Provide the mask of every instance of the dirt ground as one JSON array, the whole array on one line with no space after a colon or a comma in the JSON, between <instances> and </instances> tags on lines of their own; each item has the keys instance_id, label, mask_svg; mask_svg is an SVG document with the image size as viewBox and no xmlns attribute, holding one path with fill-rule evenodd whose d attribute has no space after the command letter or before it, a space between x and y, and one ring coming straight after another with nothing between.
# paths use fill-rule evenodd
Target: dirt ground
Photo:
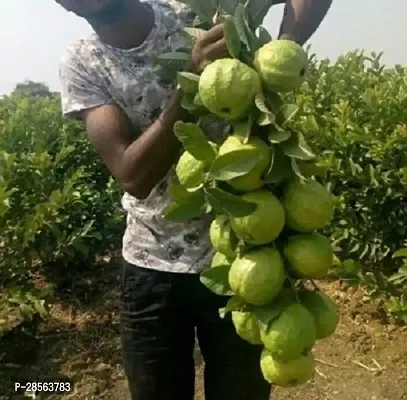
<instances>
[{"instance_id":1,"label":"dirt ground","mask_svg":"<svg viewBox=\"0 0 407 400\"><path fill-rule=\"evenodd\" d=\"M25 380L42 381L55 381L69 378L76 384L73 393L62 395L37 396L36 399L58 400L125 400L129 398L121 364L118 318L116 310L118 287L117 267L114 263L100 266L97 271L89 270L71 285L67 286L51 311L50 319L40 323L35 337L21 331L0 340L0 400L27 398L14 392L14 383ZM317 344L315 354L318 369L312 382L297 389L274 389L273 399L332 400L396 400L407 399L407 328L386 318L379 302L374 302L366 297L361 289L348 288L336 282L321 282L320 286L333 296L340 308L342 316L340 325L335 335ZM196 400L204 400L202 380L202 363L197 357Z\"/></svg>"}]
</instances>

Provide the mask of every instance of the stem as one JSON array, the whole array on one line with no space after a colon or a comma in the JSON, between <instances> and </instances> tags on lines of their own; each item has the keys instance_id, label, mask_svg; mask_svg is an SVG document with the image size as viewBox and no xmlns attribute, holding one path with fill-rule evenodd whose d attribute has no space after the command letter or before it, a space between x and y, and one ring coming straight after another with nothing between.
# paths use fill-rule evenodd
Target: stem
<instances>
[{"instance_id":1,"label":"stem","mask_svg":"<svg viewBox=\"0 0 407 400\"><path fill-rule=\"evenodd\" d=\"M309 281L312 285L314 290L316 291L320 291L319 287L317 285L313 279L309 279Z\"/></svg>"},{"instance_id":2,"label":"stem","mask_svg":"<svg viewBox=\"0 0 407 400\"><path fill-rule=\"evenodd\" d=\"M299 303L300 303L300 299L297 292L296 287L296 281L292 278L289 276L287 276L287 279L289 283L295 294L296 301Z\"/></svg>"}]
</instances>

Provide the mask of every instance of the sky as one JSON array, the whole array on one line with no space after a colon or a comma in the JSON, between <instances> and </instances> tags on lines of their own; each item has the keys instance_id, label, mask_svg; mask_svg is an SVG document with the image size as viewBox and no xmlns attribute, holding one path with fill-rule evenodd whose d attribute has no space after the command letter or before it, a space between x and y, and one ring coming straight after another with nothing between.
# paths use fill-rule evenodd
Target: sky
<instances>
[{"instance_id":1,"label":"sky","mask_svg":"<svg viewBox=\"0 0 407 400\"><path fill-rule=\"evenodd\" d=\"M5 94L11 91L17 83L29 79L46 83L54 90L59 90L58 65L65 48L71 41L90 35L90 28L84 21L65 11L52 0L0 0L0 94ZM407 64L407 51L404 45L404 40L407 36L407 26L403 23L407 13L407 0L333 0L333 5L319 29L309 41L318 58L330 58L333 62L339 55L355 49L363 49L368 52L384 52L383 61L390 66L396 64ZM281 19L283 7L279 5L272 8L263 25L275 36Z\"/></svg>"}]
</instances>

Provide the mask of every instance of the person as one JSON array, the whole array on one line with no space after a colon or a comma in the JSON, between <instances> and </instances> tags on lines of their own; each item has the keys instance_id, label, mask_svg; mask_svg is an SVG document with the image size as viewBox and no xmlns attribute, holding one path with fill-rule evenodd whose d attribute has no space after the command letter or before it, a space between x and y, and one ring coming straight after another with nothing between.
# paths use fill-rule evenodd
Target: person
<instances>
[{"instance_id":1,"label":"person","mask_svg":"<svg viewBox=\"0 0 407 400\"><path fill-rule=\"evenodd\" d=\"M153 66L156 55L186 47L181 29L192 22L194 15L185 4L174 0L56 0L62 7L87 21L94 31L91 37L69 46L61 61L60 70L62 107L64 116L83 121L88 137L114 178L124 190L122 205L127 214L127 223L122 245L123 265L120 274L121 297L120 306L123 361L132 400L192 400L194 396L194 349L196 337L204 362L204 391L207 400L263 400L269 399L271 388L262 376L259 363L261 347L248 344L236 334L230 316L222 320L218 310L225 305L226 298L213 294L200 282L199 273L210 262L212 254L208 231L210 221L207 216L182 224L169 222L161 214L170 203L169 184L174 174L174 165L182 149L172 130L175 121L185 118L181 107L182 91L159 78ZM319 26L331 4L331 0L280 0L285 6L279 37L304 44ZM196 43L191 53L188 70L196 73L204 61L213 61L228 54L221 24L207 31Z\"/></svg>"}]
</instances>

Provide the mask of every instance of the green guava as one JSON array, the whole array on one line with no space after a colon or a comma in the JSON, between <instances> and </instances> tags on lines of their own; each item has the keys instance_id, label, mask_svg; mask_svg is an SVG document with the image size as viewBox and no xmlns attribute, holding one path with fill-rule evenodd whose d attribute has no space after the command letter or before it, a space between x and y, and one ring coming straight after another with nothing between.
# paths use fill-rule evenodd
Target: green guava
<instances>
[{"instance_id":1,"label":"green guava","mask_svg":"<svg viewBox=\"0 0 407 400\"><path fill-rule=\"evenodd\" d=\"M256 71L247 65L238 60L225 58L226 59L219 59L206 66L201 75L199 82L199 92L201 100L205 107L214 114L228 120L237 120L246 117L253 106L255 95L261 91L261 81Z\"/></svg>"},{"instance_id":2,"label":"green guava","mask_svg":"<svg viewBox=\"0 0 407 400\"><path fill-rule=\"evenodd\" d=\"M247 143L243 143L237 136L230 135L219 148L219 155L223 155L237 150L252 149L258 153L259 159L258 163L253 168L250 172L244 175L232 179L226 182L237 191L248 192L259 189L264 185L262 178L263 175L268 168L271 161L271 151L267 144L259 138L255 137L250 138Z\"/></svg>"},{"instance_id":3,"label":"green guava","mask_svg":"<svg viewBox=\"0 0 407 400\"><path fill-rule=\"evenodd\" d=\"M285 363L273 357L272 353L265 349L264 349L261 355L261 360L260 362L261 370L266 381L274 385L286 388L303 385L313 378L315 364L313 356L311 352Z\"/></svg>"},{"instance_id":4,"label":"green guava","mask_svg":"<svg viewBox=\"0 0 407 400\"><path fill-rule=\"evenodd\" d=\"M278 318L272 321L265 331L261 331L261 337L265 348L269 350L274 357L282 362L288 362L296 359L312 349L316 341L316 329L314 319L310 312L303 306L298 303L293 303L285 308Z\"/></svg>"},{"instance_id":5,"label":"green guava","mask_svg":"<svg viewBox=\"0 0 407 400\"><path fill-rule=\"evenodd\" d=\"M258 321L255 315L248 311L232 311L232 320L237 333L241 338L245 340L254 345L261 345L262 343L260 336L260 330L258 325Z\"/></svg>"},{"instance_id":6,"label":"green guava","mask_svg":"<svg viewBox=\"0 0 407 400\"><path fill-rule=\"evenodd\" d=\"M282 289L285 278L285 273L283 260L279 253L276 249L269 247L265 247L250 251L242 256L235 259L229 272L229 283L233 292L248 303L255 305L265 305L274 299Z\"/></svg>"},{"instance_id":7,"label":"green guava","mask_svg":"<svg viewBox=\"0 0 407 400\"><path fill-rule=\"evenodd\" d=\"M238 244L238 240L236 236L231 227L228 217L223 215L218 215L213 221L210 227L209 233L211 242L216 251L222 253L226 256L230 258L236 258L236 249Z\"/></svg>"},{"instance_id":8,"label":"green guava","mask_svg":"<svg viewBox=\"0 0 407 400\"><path fill-rule=\"evenodd\" d=\"M314 180L309 180L305 183L295 180L287 184L284 190L282 201L286 214L286 226L298 232L310 232L322 228L329 222L332 217L334 209L334 196L321 184Z\"/></svg>"},{"instance_id":9,"label":"green guava","mask_svg":"<svg viewBox=\"0 0 407 400\"><path fill-rule=\"evenodd\" d=\"M233 257L232 259L227 257L224 254L217 252L216 251L212 258L211 264L211 268L212 268L225 265L230 265L233 263L234 259Z\"/></svg>"},{"instance_id":10,"label":"green guava","mask_svg":"<svg viewBox=\"0 0 407 400\"><path fill-rule=\"evenodd\" d=\"M319 290L317 291L305 291L300 294L300 299L303 306L313 315L315 323L317 339L323 339L332 335L338 326L340 317L335 303L328 295Z\"/></svg>"},{"instance_id":11,"label":"green guava","mask_svg":"<svg viewBox=\"0 0 407 400\"><path fill-rule=\"evenodd\" d=\"M303 83L308 65L308 59L307 54L301 46L293 41L283 40L274 40L266 44L257 51L255 57L254 66L261 78L266 88L275 92L287 92L297 89Z\"/></svg>"},{"instance_id":12,"label":"green guava","mask_svg":"<svg viewBox=\"0 0 407 400\"><path fill-rule=\"evenodd\" d=\"M287 242L284 247L284 254L292 270L301 277L311 279L316 279L324 277L328 272L333 263L333 251L329 239L319 233L313 232L315 233L308 233L300 234L289 237Z\"/></svg>"},{"instance_id":13,"label":"green guava","mask_svg":"<svg viewBox=\"0 0 407 400\"><path fill-rule=\"evenodd\" d=\"M257 204L257 209L252 213L243 217L230 217L230 222L233 230L238 238L249 244L256 245L261 245L269 243L276 239L284 228L285 218L284 208L278 199L268 190L261 189L259 190L247 193L241 196L241 198L250 202Z\"/></svg>"},{"instance_id":14,"label":"green guava","mask_svg":"<svg viewBox=\"0 0 407 400\"><path fill-rule=\"evenodd\" d=\"M206 170L208 166L203 162L195 158L192 154L185 150L180 157L178 161L175 169L176 175L179 181L184 187L189 188L194 188L200 185L204 181L204 177ZM210 141L209 143L217 154L218 150L218 145Z\"/></svg>"}]
</instances>

